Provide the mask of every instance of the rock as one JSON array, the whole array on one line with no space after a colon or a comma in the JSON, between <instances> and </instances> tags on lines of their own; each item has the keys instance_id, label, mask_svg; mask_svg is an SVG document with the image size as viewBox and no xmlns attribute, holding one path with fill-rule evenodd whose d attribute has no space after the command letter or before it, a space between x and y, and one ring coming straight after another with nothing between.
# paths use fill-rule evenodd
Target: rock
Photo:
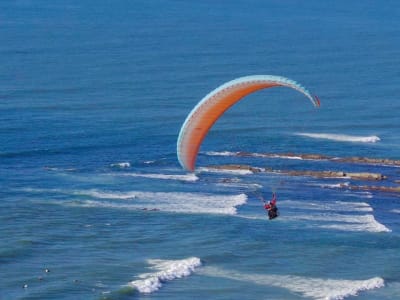
<instances>
[{"instance_id":1,"label":"rock","mask_svg":"<svg viewBox=\"0 0 400 300\"><path fill-rule=\"evenodd\" d=\"M298 171L279 171L282 173L293 176L311 176L319 178L342 178L344 177L357 180L383 180L387 177L379 173L366 173L368 172L360 173L351 173L340 171L300 171L296 170Z\"/></svg>"},{"instance_id":2,"label":"rock","mask_svg":"<svg viewBox=\"0 0 400 300\"><path fill-rule=\"evenodd\" d=\"M292 176L311 176L319 178L342 178L344 177L357 180L374 180L374 181L387 179L385 178L387 177L379 173L371 173L367 172L357 173L352 173L340 171L323 171L301 170L281 170L281 171L269 169L263 169L246 165L222 165L218 166L210 166L207 168L218 170L243 170L250 171L254 173L265 172L272 172L286 174Z\"/></svg>"},{"instance_id":3,"label":"rock","mask_svg":"<svg viewBox=\"0 0 400 300\"><path fill-rule=\"evenodd\" d=\"M261 169L247 165L221 165L217 166L208 166L208 168L218 170L230 170L228 171L237 170L241 170L250 171L254 173L262 172L261 171Z\"/></svg>"},{"instance_id":4,"label":"rock","mask_svg":"<svg viewBox=\"0 0 400 300\"><path fill-rule=\"evenodd\" d=\"M351 179L368 180L382 180L387 179L387 177L379 173L373 173L363 172L361 173L347 173L347 176L351 178Z\"/></svg>"},{"instance_id":5,"label":"rock","mask_svg":"<svg viewBox=\"0 0 400 300\"><path fill-rule=\"evenodd\" d=\"M379 158L357 157L345 157L341 158L329 156L321 154L296 154L291 152L287 153L259 153L241 152L237 152L235 156L242 157L252 157L281 158L287 157L290 158L295 158L299 157L306 160L327 160L335 162L351 163L364 164L376 164L394 166L400 166L400 160L397 160L385 158Z\"/></svg>"},{"instance_id":6,"label":"rock","mask_svg":"<svg viewBox=\"0 0 400 300\"><path fill-rule=\"evenodd\" d=\"M373 191L389 192L394 193L400 193L400 187L386 186L368 186L364 185L360 186L354 185L349 185L345 187L351 190Z\"/></svg>"}]
</instances>

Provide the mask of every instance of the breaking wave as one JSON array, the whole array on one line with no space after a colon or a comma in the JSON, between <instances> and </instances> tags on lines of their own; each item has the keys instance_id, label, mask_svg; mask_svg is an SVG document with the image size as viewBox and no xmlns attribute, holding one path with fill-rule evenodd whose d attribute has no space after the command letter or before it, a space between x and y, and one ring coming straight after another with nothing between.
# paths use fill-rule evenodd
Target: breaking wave
<instances>
[{"instance_id":1,"label":"breaking wave","mask_svg":"<svg viewBox=\"0 0 400 300\"><path fill-rule=\"evenodd\" d=\"M348 142L367 143L375 143L381 140L378 136L357 136L340 134L336 134L314 133L296 133L296 135L308 137L318 139L324 139L337 141L344 142Z\"/></svg>"},{"instance_id":2,"label":"breaking wave","mask_svg":"<svg viewBox=\"0 0 400 300\"><path fill-rule=\"evenodd\" d=\"M338 300L353 296L357 296L360 292L381 288L385 286L384 280L379 277L375 277L364 280L327 279L297 276L291 275L274 275L252 274L241 273L233 271L229 271L212 267L206 267L200 272L203 274L209 276L229 279L253 283L258 285L267 286L272 286L286 289L293 293L316 300Z\"/></svg>"},{"instance_id":3,"label":"breaking wave","mask_svg":"<svg viewBox=\"0 0 400 300\"><path fill-rule=\"evenodd\" d=\"M215 151L210 151L206 152L206 155L213 156L235 156L239 153L238 152L222 151L221 152Z\"/></svg>"},{"instance_id":4,"label":"breaking wave","mask_svg":"<svg viewBox=\"0 0 400 300\"><path fill-rule=\"evenodd\" d=\"M71 206L94 207L102 207L120 209L143 210L158 210L167 212L188 213L221 214L234 215L237 213L237 207L247 202L247 197L245 194L231 195L217 195L197 193L171 192L147 192L141 191L115 192L91 190L85 191L76 191L72 194L79 195L86 195L96 199L70 201L63 204ZM119 201L111 201L114 200L124 200L123 202Z\"/></svg>"},{"instance_id":5,"label":"breaking wave","mask_svg":"<svg viewBox=\"0 0 400 300\"><path fill-rule=\"evenodd\" d=\"M120 174L126 176L139 177L153 179L175 180L194 182L198 180L199 179L194 173L184 174L186 175L172 174L159 174L153 173L155 174L135 173L128 173L124 174Z\"/></svg>"},{"instance_id":6,"label":"breaking wave","mask_svg":"<svg viewBox=\"0 0 400 300\"><path fill-rule=\"evenodd\" d=\"M333 211L340 212L338 211L350 212L348 211L355 212L372 212L373 210L371 206L367 203L363 202L348 202L342 201L324 202L320 202L288 200L280 200L280 205L295 207L300 207L303 209L310 210Z\"/></svg>"},{"instance_id":7,"label":"breaking wave","mask_svg":"<svg viewBox=\"0 0 400 300\"><path fill-rule=\"evenodd\" d=\"M116 168L127 168L131 167L131 164L128 162L117 162L119 163L114 163L110 165L111 167Z\"/></svg>"},{"instance_id":8,"label":"breaking wave","mask_svg":"<svg viewBox=\"0 0 400 300\"><path fill-rule=\"evenodd\" d=\"M197 267L201 266L201 260L196 257L186 258L188 259L178 260L147 260L151 267L154 271L154 272L142 274L138 276L139 279L129 282L128 286L132 287L142 293L148 294L156 291L160 289L165 282L180 278L189 276L194 272Z\"/></svg>"},{"instance_id":9,"label":"breaking wave","mask_svg":"<svg viewBox=\"0 0 400 300\"><path fill-rule=\"evenodd\" d=\"M198 172L215 173L227 174L240 175L249 175L254 173L250 170L232 169L217 169L201 167L202 168L198 168Z\"/></svg>"},{"instance_id":10,"label":"breaking wave","mask_svg":"<svg viewBox=\"0 0 400 300\"><path fill-rule=\"evenodd\" d=\"M365 212L372 212L373 210L369 204L362 202L350 202L338 201L323 203L325 202L314 202L286 200L280 202L280 206L291 208L298 208L300 211L289 213L284 217L288 220L304 221L308 221L308 223L321 228L332 229L344 231L382 232L391 232L391 230L376 220L373 214L365 214Z\"/></svg>"}]
</instances>

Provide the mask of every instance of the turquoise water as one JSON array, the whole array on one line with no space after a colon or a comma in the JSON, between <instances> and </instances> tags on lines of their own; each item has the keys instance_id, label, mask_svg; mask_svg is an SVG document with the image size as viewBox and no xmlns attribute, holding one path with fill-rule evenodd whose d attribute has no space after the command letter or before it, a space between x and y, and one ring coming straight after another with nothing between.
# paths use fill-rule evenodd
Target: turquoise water
<instances>
[{"instance_id":1,"label":"turquoise water","mask_svg":"<svg viewBox=\"0 0 400 300\"><path fill-rule=\"evenodd\" d=\"M375 191L354 191L339 185L378 185L398 186L399 167L380 165L368 165L297 159L259 157L260 153L312 153L340 157L359 156L400 159L398 102L399 4L395 1L365 1L358 3L343 1L230 1L196 3L180 1L71 1L64 3L25 0L0 2L0 148L0 299L377 299L395 299L400 293L400 202L398 194ZM285 76L299 82L321 98L322 106L316 111L300 93L283 88L261 91L249 96L226 113L215 125L202 145L195 175L182 171L176 156L176 140L181 126L190 110L210 91L229 80L250 74L269 74ZM215 172L207 166L227 164L249 165L277 170L328 170L381 173L389 177L383 183L337 178L292 177L277 173ZM269 198L272 191L277 191L280 217L273 221L267 220L258 195ZM247 157L237 157L238 150L254 154Z\"/></svg>"}]
</instances>

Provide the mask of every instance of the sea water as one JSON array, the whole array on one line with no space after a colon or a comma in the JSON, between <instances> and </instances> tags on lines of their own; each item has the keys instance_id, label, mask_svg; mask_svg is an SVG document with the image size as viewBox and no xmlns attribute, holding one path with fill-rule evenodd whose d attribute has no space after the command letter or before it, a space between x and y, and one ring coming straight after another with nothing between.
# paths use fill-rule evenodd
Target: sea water
<instances>
[{"instance_id":1,"label":"sea water","mask_svg":"<svg viewBox=\"0 0 400 300\"><path fill-rule=\"evenodd\" d=\"M323 170L382 173L389 178L382 185L398 186L399 167L301 159L300 155L308 153L340 157L400 158L398 102L400 35L398 23L400 8L397 1L249 1L92 1L4 0L0 7L0 299L374 299L396 299L400 294L400 194L347 188L353 185L381 185L349 178L319 178L285 175L278 170ZM317 110L298 92L283 87L262 91L249 96L230 110L215 124L201 147L195 174L183 171L176 157L176 143L179 130L190 110L210 91L229 80L252 74L280 75L298 81L320 97L323 105ZM260 196L268 200L273 191L277 192L280 216L271 222L267 219ZM246 164L266 171L260 172L215 170L211 165ZM242 151L252 154L247 156L236 155Z\"/></svg>"}]
</instances>

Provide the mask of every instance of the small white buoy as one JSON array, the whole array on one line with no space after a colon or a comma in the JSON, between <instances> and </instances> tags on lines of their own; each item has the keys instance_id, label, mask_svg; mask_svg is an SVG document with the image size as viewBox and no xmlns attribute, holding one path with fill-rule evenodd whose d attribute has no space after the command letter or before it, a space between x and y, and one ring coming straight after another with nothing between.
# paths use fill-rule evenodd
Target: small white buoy
<instances>
[{"instance_id":1,"label":"small white buoy","mask_svg":"<svg viewBox=\"0 0 400 300\"><path fill-rule=\"evenodd\" d=\"M46 268L45 271L47 273L51 272L50 271L50 270Z\"/></svg>"},{"instance_id":2,"label":"small white buoy","mask_svg":"<svg viewBox=\"0 0 400 300\"><path fill-rule=\"evenodd\" d=\"M28 284L24 284L23 287L24 289L28 288Z\"/></svg>"}]
</instances>

